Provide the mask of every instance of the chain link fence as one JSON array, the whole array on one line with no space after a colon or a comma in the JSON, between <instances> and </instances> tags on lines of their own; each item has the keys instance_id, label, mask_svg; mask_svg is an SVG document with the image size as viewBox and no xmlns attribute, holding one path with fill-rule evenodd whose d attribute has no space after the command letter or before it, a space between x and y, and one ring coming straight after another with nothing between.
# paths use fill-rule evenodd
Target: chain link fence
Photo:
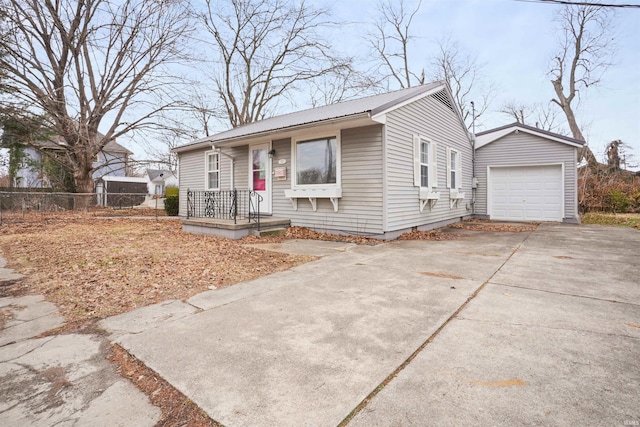
<instances>
[{"instance_id":1,"label":"chain link fence","mask_svg":"<svg viewBox=\"0 0 640 427\"><path fill-rule=\"evenodd\" d=\"M37 191L0 191L0 223L29 220L36 221L71 213L76 214L86 214L92 216L134 216L165 215L163 199L151 194L135 193L68 193Z\"/></svg>"}]
</instances>

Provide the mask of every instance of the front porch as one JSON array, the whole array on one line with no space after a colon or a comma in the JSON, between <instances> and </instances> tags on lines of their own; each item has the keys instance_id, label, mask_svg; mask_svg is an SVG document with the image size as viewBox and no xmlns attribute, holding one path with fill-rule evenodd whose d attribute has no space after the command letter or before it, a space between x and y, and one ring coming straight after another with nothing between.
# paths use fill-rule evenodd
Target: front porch
<instances>
[{"instance_id":1,"label":"front porch","mask_svg":"<svg viewBox=\"0 0 640 427\"><path fill-rule=\"evenodd\" d=\"M184 231L194 234L211 235L233 239L239 239L250 234L263 234L290 226L290 219L275 218L261 214L261 204L264 198L254 190L241 190L235 189L228 191L187 191L187 203L186 218L182 222Z\"/></svg>"}]
</instances>

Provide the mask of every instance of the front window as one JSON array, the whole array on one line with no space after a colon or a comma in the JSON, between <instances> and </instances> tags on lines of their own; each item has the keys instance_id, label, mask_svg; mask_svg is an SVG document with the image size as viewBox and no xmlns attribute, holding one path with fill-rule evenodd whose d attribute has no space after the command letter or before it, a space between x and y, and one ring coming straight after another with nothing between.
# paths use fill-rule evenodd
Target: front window
<instances>
[{"instance_id":1,"label":"front window","mask_svg":"<svg viewBox=\"0 0 640 427\"><path fill-rule=\"evenodd\" d=\"M429 187L430 185L429 181L430 147L428 142L422 141L420 143L420 187Z\"/></svg>"},{"instance_id":2,"label":"front window","mask_svg":"<svg viewBox=\"0 0 640 427\"><path fill-rule=\"evenodd\" d=\"M207 190L217 190L220 188L220 184L219 177L220 179L219 162L219 158L218 154L208 153L207 156Z\"/></svg>"},{"instance_id":3,"label":"front window","mask_svg":"<svg viewBox=\"0 0 640 427\"><path fill-rule=\"evenodd\" d=\"M296 142L296 185L312 185L337 184L337 142L336 137L323 138Z\"/></svg>"}]
</instances>

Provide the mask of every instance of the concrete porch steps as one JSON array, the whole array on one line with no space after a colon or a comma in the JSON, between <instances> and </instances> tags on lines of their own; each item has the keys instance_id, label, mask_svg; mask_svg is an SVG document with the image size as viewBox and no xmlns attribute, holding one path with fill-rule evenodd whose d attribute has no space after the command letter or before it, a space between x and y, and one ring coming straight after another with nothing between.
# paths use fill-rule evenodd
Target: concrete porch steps
<instances>
[{"instance_id":1,"label":"concrete porch steps","mask_svg":"<svg viewBox=\"0 0 640 427\"><path fill-rule=\"evenodd\" d=\"M250 234L263 235L273 230L286 230L290 225L290 219L268 217L260 217L260 230L258 230L258 224L254 222L249 222L245 219L238 219L234 224L234 220L210 218L191 218L182 220L182 225L183 231L194 234L205 235L213 235L233 239L239 239Z\"/></svg>"}]
</instances>

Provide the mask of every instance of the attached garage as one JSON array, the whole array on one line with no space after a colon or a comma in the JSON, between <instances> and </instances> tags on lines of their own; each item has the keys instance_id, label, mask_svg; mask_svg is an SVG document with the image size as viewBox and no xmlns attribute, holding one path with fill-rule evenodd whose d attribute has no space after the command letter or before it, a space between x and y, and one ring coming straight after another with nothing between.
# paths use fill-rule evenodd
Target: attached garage
<instances>
[{"instance_id":1,"label":"attached garage","mask_svg":"<svg viewBox=\"0 0 640 427\"><path fill-rule=\"evenodd\" d=\"M524 125L515 123L511 125L476 134L476 175L478 182L476 193L476 213L479 217L495 220L518 221L553 221L578 222L577 177L577 166L578 150L583 144L578 140Z\"/></svg>"}]
</instances>

